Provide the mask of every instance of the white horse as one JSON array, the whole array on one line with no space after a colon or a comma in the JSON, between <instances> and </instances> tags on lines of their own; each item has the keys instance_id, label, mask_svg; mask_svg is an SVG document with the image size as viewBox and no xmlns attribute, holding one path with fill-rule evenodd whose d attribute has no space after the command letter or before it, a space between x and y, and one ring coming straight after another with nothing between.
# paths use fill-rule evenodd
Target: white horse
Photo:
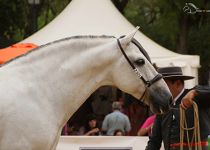
<instances>
[{"instance_id":1,"label":"white horse","mask_svg":"<svg viewBox=\"0 0 210 150\"><path fill-rule=\"evenodd\" d=\"M131 34L117 40L117 38L105 36L82 36L72 37L53 42L37 48L26 54L7 63L0 68L0 146L0 150L55 150L59 139L62 128L67 121L72 115L91 94L99 87L105 85L115 86L137 98L144 96L144 101L150 105L154 112L160 112L167 109L171 95L164 81L144 55L140 52L140 48L135 43L131 42L136 31ZM130 65L136 67L134 72ZM128 57L126 61L125 55Z\"/></svg>"}]
</instances>

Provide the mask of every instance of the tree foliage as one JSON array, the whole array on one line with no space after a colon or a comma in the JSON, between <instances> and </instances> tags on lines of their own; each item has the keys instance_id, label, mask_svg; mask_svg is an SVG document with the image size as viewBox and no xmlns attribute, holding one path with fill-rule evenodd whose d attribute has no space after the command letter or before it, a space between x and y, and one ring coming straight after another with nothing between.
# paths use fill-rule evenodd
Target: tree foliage
<instances>
[{"instance_id":1,"label":"tree foliage","mask_svg":"<svg viewBox=\"0 0 210 150\"><path fill-rule=\"evenodd\" d=\"M27 0L0 0L0 21L1 19L0 28L0 48L6 47L12 44L22 40L44 26L48 23L60 13L71 0L40 0L40 4L38 5L30 5ZM33 30L32 27L36 22L37 24L36 30ZM34 23L34 19L36 19L35 21Z\"/></svg>"},{"instance_id":2,"label":"tree foliage","mask_svg":"<svg viewBox=\"0 0 210 150\"><path fill-rule=\"evenodd\" d=\"M5 45L10 45L8 44L15 43L13 42L20 40L18 39L22 39L25 33L24 31L27 25L27 15L29 10L28 9L26 1L18 0L0 0L0 22L1 20L0 27L0 37L1 45L4 45L4 43L6 43Z\"/></svg>"}]
</instances>

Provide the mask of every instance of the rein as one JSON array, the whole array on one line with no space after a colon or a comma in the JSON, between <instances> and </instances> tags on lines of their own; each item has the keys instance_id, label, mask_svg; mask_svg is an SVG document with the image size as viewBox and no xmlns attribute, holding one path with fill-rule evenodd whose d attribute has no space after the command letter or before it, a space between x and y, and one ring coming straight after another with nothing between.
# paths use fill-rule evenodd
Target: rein
<instances>
[{"instance_id":1,"label":"rein","mask_svg":"<svg viewBox=\"0 0 210 150\"><path fill-rule=\"evenodd\" d=\"M146 80L142 75L140 72L134 65L130 60L126 54L120 42L119 38L118 37L117 42L119 47L122 53L129 64L132 68L134 72L135 72L139 79L141 79L144 83L146 87L145 90L140 98L140 100L144 101L144 99L143 99L145 95L148 88L153 84L161 79L162 79L162 75L158 73L155 77L150 80ZM146 52L137 40L133 39L135 40L132 40L132 44L133 42L138 48L141 53L147 58L150 63L151 63L151 61L148 54Z\"/></svg>"},{"instance_id":2,"label":"rein","mask_svg":"<svg viewBox=\"0 0 210 150\"><path fill-rule=\"evenodd\" d=\"M180 146L180 150L183 150L183 144L182 144L184 141L184 134L186 130L187 136L187 143L189 147L189 150L192 150L193 143L195 146L194 145L195 149L196 150L202 150L201 143L200 134L199 117L198 112L198 108L197 104L193 101L194 117L194 127L188 128L187 125L185 113L184 107L183 109L180 104L180 141L181 145ZM193 135L191 140L190 142L189 135L188 130L189 132L189 130L193 130Z\"/></svg>"}]
</instances>

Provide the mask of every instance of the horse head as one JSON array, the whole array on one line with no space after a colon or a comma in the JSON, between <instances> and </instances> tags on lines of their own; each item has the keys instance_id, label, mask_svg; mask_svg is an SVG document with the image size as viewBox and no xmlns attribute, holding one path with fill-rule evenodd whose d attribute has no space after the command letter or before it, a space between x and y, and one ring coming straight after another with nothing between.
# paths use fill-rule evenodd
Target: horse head
<instances>
[{"instance_id":1,"label":"horse head","mask_svg":"<svg viewBox=\"0 0 210 150\"><path fill-rule=\"evenodd\" d=\"M146 104L149 105L151 110L155 113L161 113L166 112L169 108L169 104L171 103L172 97L170 92L166 84L162 78L162 75L159 74L153 66L150 59L148 55L141 45L133 38L138 29L135 30L135 31L128 35L118 39L118 45L120 54L121 52L121 57L116 64L114 69L113 74L114 81L118 88L132 95L136 98L142 101Z\"/></svg>"}]
</instances>

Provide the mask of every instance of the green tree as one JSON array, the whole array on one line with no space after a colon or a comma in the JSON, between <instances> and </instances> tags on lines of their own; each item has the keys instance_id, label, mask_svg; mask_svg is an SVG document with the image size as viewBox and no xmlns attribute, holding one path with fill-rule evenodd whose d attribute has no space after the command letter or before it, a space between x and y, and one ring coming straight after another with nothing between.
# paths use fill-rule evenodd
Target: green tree
<instances>
[{"instance_id":1,"label":"green tree","mask_svg":"<svg viewBox=\"0 0 210 150\"><path fill-rule=\"evenodd\" d=\"M0 22L1 20L0 27L0 48L6 47L12 44L22 40L44 26L48 23L60 13L71 0L40 0L40 4L38 5L29 5L28 0L0 0Z\"/></svg>"},{"instance_id":2,"label":"green tree","mask_svg":"<svg viewBox=\"0 0 210 150\"><path fill-rule=\"evenodd\" d=\"M12 43L16 42L23 38L25 33L25 29L27 25L27 17L28 11L27 2L22 0L0 0L0 22L1 20L0 27L0 43L2 46L3 47L11 44Z\"/></svg>"},{"instance_id":3,"label":"green tree","mask_svg":"<svg viewBox=\"0 0 210 150\"><path fill-rule=\"evenodd\" d=\"M61 0L63 1L57 0L40 0L41 3L40 4L36 9L37 9L37 30L41 29L43 27L55 18L67 5L71 0ZM32 30L30 29L31 25L28 26L29 31L27 36L32 34L34 32L29 30ZM34 18L30 16L33 15L33 12L31 12L30 15L29 14L29 19L33 19ZM33 10L32 6L31 8L31 11ZM30 22L32 22L31 20Z\"/></svg>"},{"instance_id":4,"label":"green tree","mask_svg":"<svg viewBox=\"0 0 210 150\"><path fill-rule=\"evenodd\" d=\"M156 0L131 0L127 5L124 10L124 14L130 22L135 25L140 25L143 33L161 45L169 49L179 53L186 54L193 54L200 55L202 68L200 73L204 72L205 74L201 74L203 81L200 81L205 85L207 77L203 78L207 74L206 70L209 70L210 46L209 42L210 40L210 33L209 35L210 27L210 13L198 13L190 15L185 13L183 9L187 1L177 0L176 1L170 0L164 0L160 1ZM198 1L194 0L190 0L194 5L201 9L210 10L210 1L206 0L202 0Z\"/></svg>"}]
</instances>

